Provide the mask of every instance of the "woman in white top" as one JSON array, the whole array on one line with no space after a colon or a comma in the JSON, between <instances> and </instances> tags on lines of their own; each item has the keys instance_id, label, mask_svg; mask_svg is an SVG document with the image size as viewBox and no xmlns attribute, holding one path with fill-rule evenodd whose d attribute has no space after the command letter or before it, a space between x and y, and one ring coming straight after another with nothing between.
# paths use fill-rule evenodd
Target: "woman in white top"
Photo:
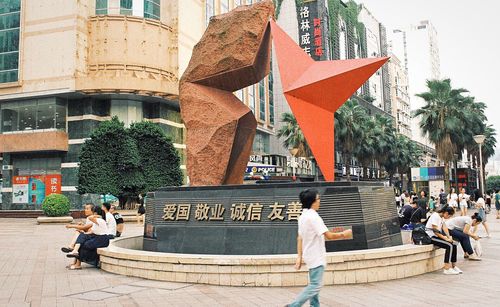
<instances>
[{"instance_id":1,"label":"woman in white top","mask_svg":"<svg viewBox=\"0 0 500 307\"><path fill-rule=\"evenodd\" d=\"M466 216L462 216L450 218L445 221L446 225L448 228L450 234L454 240L459 241L465 253L464 258L468 258L470 260L481 260L474 252L471 243L470 238L475 240L479 240L478 236L472 233L471 227L475 227L482 222L482 218L476 212L472 217Z\"/></svg>"},{"instance_id":2,"label":"woman in white top","mask_svg":"<svg viewBox=\"0 0 500 307\"><path fill-rule=\"evenodd\" d=\"M482 224L487 234L487 238L491 237L487 223L486 224L487 221L485 209L486 209L485 201L479 191L478 193L477 191L476 196L475 206L478 210L478 214L481 218L482 220L481 224ZM477 230L477 226L475 226L473 232L475 234Z\"/></svg>"},{"instance_id":3,"label":"woman in white top","mask_svg":"<svg viewBox=\"0 0 500 307\"><path fill-rule=\"evenodd\" d=\"M462 216L466 216L467 214L468 205L467 202L468 201L470 196L465 193L465 188L462 188L459 195L458 196L458 202L460 207L461 215Z\"/></svg>"},{"instance_id":4,"label":"woman in white top","mask_svg":"<svg viewBox=\"0 0 500 307\"><path fill-rule=\"evenodd\" d=\"M444 220L454 215L454 209L448 206L447 206L436 212L434 212L430 217L426 225L426 231L430 238L433 245L445 249L444 268L444 274L449 275L455 275L463 272L456 266L457 256L457 245L455 245L453 240L444 221Z\"/></svg>"},{"instance_id":5,"label":"woman in white top","mask_svg":"<svg viewBox=\"0 0 500 307\"><path fill-rule=\"evenodd\" d=\"M94 214L88 217L92 224L92 226L89 232L81 234L78 238L72 253L67 254L67 257L72 258L76 258L76 261L68 268L74 270L81 269L81 261L97 265L98 259L97 248L107 247L109 244L109 230L105 220L105 213L100 207L96 206L94 209Z\"/></svg>"},{"instance_id":6,"label":"woman in white top","mask_svg":"<svg viewBox=\"0 0 500 307\"><path fill-rule=\"evenodd\" d=\"M458 207L458 201L457 203L458 197L459 196L455 193L455 189L453 188L452 187L450 193L447 198L448 205L452 207L456 211Z\"/></svg>"}]
</instances>

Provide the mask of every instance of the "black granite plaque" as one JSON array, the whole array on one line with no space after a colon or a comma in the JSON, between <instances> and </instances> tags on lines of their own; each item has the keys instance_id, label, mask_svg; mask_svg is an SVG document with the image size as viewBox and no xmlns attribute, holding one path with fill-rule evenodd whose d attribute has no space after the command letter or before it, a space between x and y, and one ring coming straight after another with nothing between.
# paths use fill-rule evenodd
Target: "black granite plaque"
<instances>
[{"instance_id":1,"label":"black granite plaque","mask_svg":"<svg viewBox=\"0 0 500 307\"><path fill-rule=\"evenodd\" d=\"M315 188L321 193L321 205L319 213L328 228L337 228L353 227L353 240L326 241L327 251L357 250L402 245L397 214L395 207L392 188L374 184L338 182L332 183L295 183L240 185L209 187L196 187L164 188L149 194L146 209L146 221L144 237L144 249L152 251L179 253L241 255L276 254L296 254L297 221L301 208L298 197L301 191L308 188Z\"/></svg>"}]
</instances>

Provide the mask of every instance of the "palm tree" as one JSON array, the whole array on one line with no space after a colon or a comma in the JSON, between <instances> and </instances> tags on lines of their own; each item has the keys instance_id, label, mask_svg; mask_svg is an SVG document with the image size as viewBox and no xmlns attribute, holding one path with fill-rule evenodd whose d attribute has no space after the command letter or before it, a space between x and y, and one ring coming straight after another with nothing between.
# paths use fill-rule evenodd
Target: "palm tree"
<instances>
[{"instance_id":1,"label":"palm tree","mask_svg":"<svg viewBox=\"0 0 500 307\"><path fill-rule=\"evenodd\" d=\"M368 120L368 116L364 108L359 105L356 101L349 100L340 108L339 108L335 114L335 135L342 154L346 169L347 176L347 180L351 181L350 174L351 161L356 148L357 148L363 143L365 132L364 126Z\"/></svg>"},{"instance_id":2,"label":"palm tree","mask_svg":"<svg viewBox=\"0 0 500 307\"><path fill-rule=\"evenodd\" d=\"M461 119L463 116L463 98L462 94L468 91L464 89L452 89L450 79L444 80L427 80L428 92L417 94L417 96L425 99L426 105L419 109L414 113L414 117L421 116L420 125L422 132L428 135L429 139L435 146L438 157L445 162L445 166L446 178L448 178L448 163L454 159L454 155L458 150L457 144L462 142L464 123Z\"/></svg>"},{"instance_id":3,"label":"palm tree","mask_svg":"<svg viewBox=\"0 0 500 307\"><path fill-rule=\"evenodd\" d=\"M312 153L298 124L296 119L293 114L286 112L282 114L281 122L286 124L280 128L277 133L278 138L283 138L283 144L284 148L289 149L297 149L295 156L300 157L311 157Z\"/></svg>"},{"instance_id":4,"label":"palm tree","mask_svg":"<svg viewBox=\"0 0 500 307\"><path fill-rule=\"evenodd\" d=\"M353 155L360 163L364 168L363 172L364 178L369 178L368 168L375 159L377 152L377 147L376 149L377 141L377 137L375 133L376 128L376 123L373 117L368 117L366 122L363 127L364 131L364 135L363 140L354 150Z\"/></svg>"}]
</instances>

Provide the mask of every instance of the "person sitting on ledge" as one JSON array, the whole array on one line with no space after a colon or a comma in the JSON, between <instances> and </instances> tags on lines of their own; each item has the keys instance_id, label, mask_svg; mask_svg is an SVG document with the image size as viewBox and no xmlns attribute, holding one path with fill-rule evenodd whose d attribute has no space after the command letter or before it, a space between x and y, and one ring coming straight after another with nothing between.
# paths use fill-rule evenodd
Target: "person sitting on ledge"
<instances>
[{"instance_id":1,"label":"person sitting on ledge","mask_svg":"<svg viewBox=\"0 0 500 307\"><path fill-rule=\"evenodd\" d=\"M62 247L61 250L66 253L73 251L76 241L79 235L88 231L92 227L92 223L89 219L88 217L93 214L94 206L92 203L86 203L84 207L84 213L87 218L85 223L71 224L66 225L67 230L68 229L75 229L75 233L70 243L67 247Z\"/></svg>"},{"instance_id":2,"label":"person sitting on ledge","mask_svg":"<svg viewBox=\"0 0 500 307\"><path fill-rule=\"evenodd\" d=\"M314 189L308 189L301 192L299 196L302 206L303 211L298 221L298 231L297 244L298 256L296 262L295 269L300 270L303 259L307 266L309 273L309 284L299 295L295 301L287 306L295 307L302 306L305 302L309 300L311 306L319 306L319 292L322 285L323 275L326 265L326 256L325 237L330 240L337 239L348 239L352 238L352 230L349 229L338 233L329 231L322 219L317 212L320 207L320 196L318 191Z\"/></svg>"},{"instance_id":3,"label":"person sitting on ledge","mask_svg":"<svg viewBox=\"0 0 500 307\"><path fill-rule=\"evenodd\" d=\"M116 221L115 218L111 212L110 214L111 204L106 202L104 204L103 202L101 209L104 211L105 215L105 220L110 234L109 237L110 239L114 239L116 235L117 227Z\"/></svg>"},{"instance_id":4,"label":"person sitting on ledge","mask_svg":"<svg viewBox=\"0 0 500 307\"><path fill-rule=\"evenodd\" d=\"M70 266L68 268L72 270L81 269L81 261L86 262L97 266L98 262L97 248L107 247L109 244L109 231L105 220L105 216L104 212L101 208L96 206L94 209L93 215L89 216L90 221L93 223L89 233L83 233L78 236L75 246L72 252L66 255L70 258L76 258L75 262Z\"/></svg>"},{"instance_id":5,"label":"person sitting on ledge","mask_svg":"<svg viewBox=\"0 0 500 307\"><path fill-rule=\"evenodd\" d=\"M124 230L124 220L120 213L116 212L116 205L114 204L112 204L110 209L109 212L112 213L113 216L116 222L116 237L120 237Z\"/></svg>"},{"instance_id":6,"label":"person sitting on ledge","mask_svg":"<svg viewBox=\"0 0 500 307\"><path fill-rule=\"evenodd\" d=\"M432 214L426 224L426 231L430 238L433 245L445 249L444 266L444 274L449 275L454 275L464 273L456 266L457 254L457 246L454 242L443 219L447 219L454 215L455 211L453 207L447 206Z\"/></svg>"},{"instance_id":7,"label":"person sitting on ledge","mask_svg":"<svg viewBox=\"0 0 500 307\"><path fill-rule=\"evenodd\" d=\"M468 258L470 260L480 260L482 259L475 254L471 244L470 238L475 240L479 240L481 238L479 236L472 233L471 227L474 227L480 224L482 221L482 219L477 212L472 217L466 216L461 216L450 218L446 220L446 225L450 233L454 240L459 241L465 253L464 258Z\"/></svg>"}]
</instances>

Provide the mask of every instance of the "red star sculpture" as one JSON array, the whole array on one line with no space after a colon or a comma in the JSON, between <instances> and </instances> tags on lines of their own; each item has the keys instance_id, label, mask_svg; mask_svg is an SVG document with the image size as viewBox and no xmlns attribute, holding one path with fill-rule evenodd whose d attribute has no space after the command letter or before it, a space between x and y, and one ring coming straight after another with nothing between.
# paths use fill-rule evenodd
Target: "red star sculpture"
<instances>
[{"instance_id":1,"label":"red star sculpture","mask_svg":"<svg viewBox=\"0 0 500 307\"><path fill-rule=\"evenodd\" d=\"M364 83L389 59L388 57L380 58L341 60L316 62L310 57L271 19L271 31L278 62L284 94L315 158L324 176L326 181L334 181L334 113Z\"/></svg>"}]
</instances>

